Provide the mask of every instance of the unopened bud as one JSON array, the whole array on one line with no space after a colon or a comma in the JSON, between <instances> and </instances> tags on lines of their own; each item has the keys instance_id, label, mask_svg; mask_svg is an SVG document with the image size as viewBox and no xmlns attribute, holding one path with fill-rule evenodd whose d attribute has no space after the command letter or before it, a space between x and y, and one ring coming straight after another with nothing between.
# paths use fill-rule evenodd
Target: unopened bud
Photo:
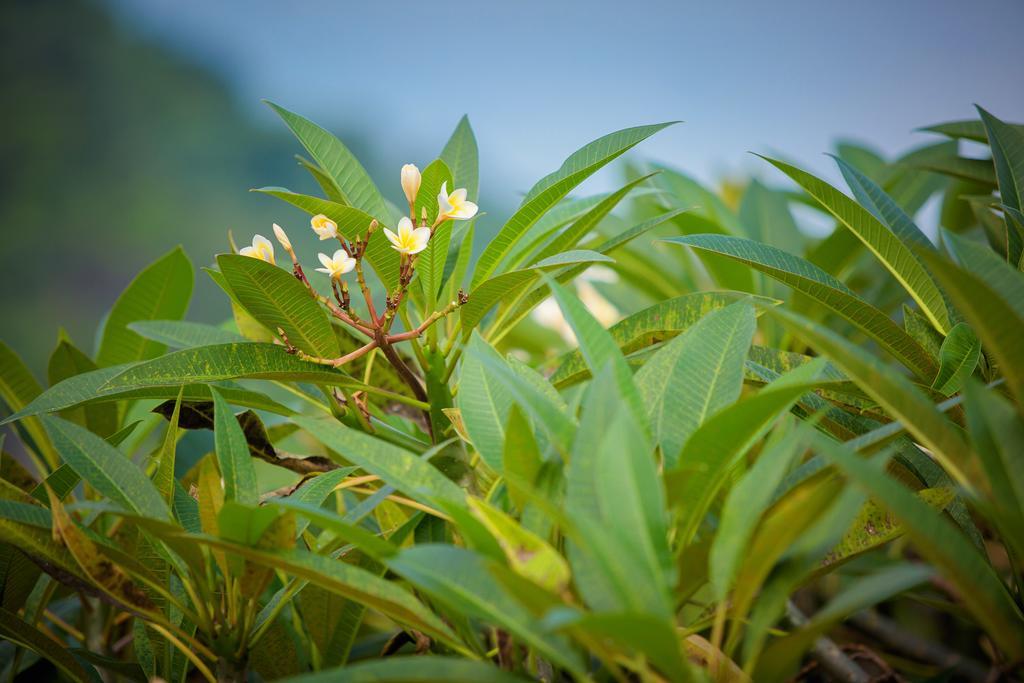
<instances>
[{"instance_id":1,"label":"unopened bud","mask_svg":"<svg viewBox=\"0 0 1024 683\"><path fill-rule=\"evenodd\" d=\"M410 205L414 204L421 184L421 174L418 168L413 164L405 164L401 170L401 184L406 197Z\"/></svg>"},{"instance_id":2,"label":"unopened bud","mask_svg":"<svg viewBox=\"0 0 1024 683\"><path fill-rule=\"evenodd\" d=\"M288 251L292 251L292 246L286 233L278 224L274 223L273 226L273 230L276 237L280 244Z\"/></svg>"}]
</instances>

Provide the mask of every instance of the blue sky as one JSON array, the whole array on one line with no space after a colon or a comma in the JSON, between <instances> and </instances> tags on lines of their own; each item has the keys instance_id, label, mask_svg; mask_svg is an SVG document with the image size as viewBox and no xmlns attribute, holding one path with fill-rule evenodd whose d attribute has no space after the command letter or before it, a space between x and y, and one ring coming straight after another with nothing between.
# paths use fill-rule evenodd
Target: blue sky
<instances>
[{"instance_id":1,"label":"blue sky","mask_svg":"<svg viewBox=\"0 0 1024 683\"><path fill-rule=\"evenodd\" d=\"M110 0L131 29L157 38L225 76L238 95L242 111L270 125L272 117L258 101L265 96L326 125L364 131L371 136L375 154L397 170L406 160L425 165L435 156L460 115L468 112L481 144L483 192L507 200L556 167L574 149L601 134L630 125L676 119L686 121L642 145L641 152L707 179L751 171L769 180L781 180L746 151L777 152L834 179L838 177L823 154L837 138L866 140L889 154L932 139L912 130L928 123L971 116L976 101L1005 119L1024 119L1019 28L1024 22L1024 3L1019 0L858 2L799 1L698 3L637 0L626 2L266 2L151 0Z\"/></svg>"}]
</instances>

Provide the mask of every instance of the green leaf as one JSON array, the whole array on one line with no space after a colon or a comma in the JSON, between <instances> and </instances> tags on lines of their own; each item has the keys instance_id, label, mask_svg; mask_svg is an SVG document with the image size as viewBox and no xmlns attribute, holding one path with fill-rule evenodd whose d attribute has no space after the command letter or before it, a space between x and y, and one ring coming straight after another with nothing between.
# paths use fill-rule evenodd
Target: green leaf
<instances>
[{"instance_id":1,"label":"green leaf","mask_svg":"<svg viewBox=\"0 0 1024 683\"><path fill-rule=\"evenodd\" d=\"M921 131L937 133L955 139L964 139L982 143L988 143L988 136L983 122L975 119L952 121L921 128ZM1006 124L1013 127L1024 133L1024 125L1016 124Z\"/></svg>"},{"instance_id":2,"label":"green leaf","mask_svg":"<svg viewBox=\"0 0 1024 683\"><path fill-rule=\"evenodd\" d=\"M750 182L743 196L739 212L740 223L749 230L757 241L775 246L790 253L802 253L805 240L790 212L788 202L784 193L769 189L755 179Z\"/></svg>"},{"instance_id":3,"label":"green leaf","mask_svg":"<svg viewBox=\"0 0 1024 683\"><path fill-rule=\"evenodd\" d=\"M828 454L843 471L873 498L884 503L902 522L917 551L938 568L957 590L963 602L972 615L986 630L995 643L1013 660L1024 656L1024 619L999 577L988 562L958 530L938 512L888 476L873 469L857 456L840 449L835 449Z\"/></svg>"},{"instance_id":4,"label":"green leaf","mask_svg":"<svg viewBox=\"0 0 1024 683\"><path fill-rule=\"evenodd\" d=\"M469 294L469 301L460 310L463 336L467 339L472 331L482 320L492 307L515 296L538 281L545 270L555 269L574 264L610 263L614 260L595 251L583 250L572 250L549 257L526 268L505 272L490 279L475 287Z\"/></svg>"},{"instance_id":5,"label":"green leaf","mask_svg":"<svg viewBox=\"0 0 1024 683\"><path fill-rule=\"evenodd\" d=\"M254 191L273 196L297 207L312 215L324 214L338 225L338 232L350 240L354 240L357 236L364 237L374 217L356 208L317 197L294 193L284 188L266 187ZM388 289L393 289L398 283L400 258L398 252L392 248L381 228L371 234L365 257ZM380 227L389 227L389 222L386 217L377 219Z\"/></svg>"},{"instance_id":6,"label":"green leaf","mask_svg":"<svg viewBox=\"0 0 1024 683\"><path fill-rule=\"evenodd\" d=\"M451 170L455 186L450 186L449 190L461 187L467 189L467 197L469 201L476 202L478 198L479 176L478 145L475 136L467 116L463 115L441 153L440 157Z\"/></svg>"},{"instance_id":7,"label":"green leaf","mask_svg":"<svg viewBox=\"0 0 1024 683\"><path fill-rule=\"evenodd\" d=\"M50 388L20 411L0 422L2 424L44 413L54 412L78 406L124 399L142 398L175 399L183 377L167 375L159 385L145 384L138 386L129 384L108 388L107 383L128 370L148 364L144 362L139 364L115 366L81 374L67 379ZM218 388L234 403L248 407L261 409L284 415L292 415L294 411L257 392L222 384ZM183 399L189 401L210 400L209 386L201 384L186 384ZM252 368L236 365L238 373L248 372ZM257 359L251 354L242 354L241 361ZM275 346L272 350L276 355L281 349ZM160 364L163 358L148 362ZM241 346L253 346L248 343Z\"/></svg>"},{"instance_id":8,"label":"green leaf","mask_svg":"<svg viewBox=\"0 0 1024 683\"><path fill-rule=\"evenodd\" d=\"M820 360L798 367L777 378L757 393L724 408L704 422L687 441L675 468L667 471L664 476L667 495L671 504L682 507L683 513L680 524L680 538L686 543L695 534L707 511L730 474L748 451L778 417L790 409L799 398L816 386L823 372L824 362Z\"/></svg>"},{"instance_id":9,"label":"green leaf","mask_svg":"<svg viewBox=\"0 0 1024 683\"><path fill-rule=\"evenodd\" d=\"M473 288L484 282L493 275L497 267L536 221L574 188L599 169L645 139L673 123L675 122L625 129L605 136L588 144L567 158L560 168L539 181L530 191L520 206L485 249L478 260L472 281Z\"/></svg>"},{"instance_id":10,"label":"green leaf","mask_svg":"<svg viewBox=\"0 0 1024 683\"><path fill-rule=\"evenodd\" d=\"M147 339L161 343L173 348L184 348L217 344L245 342L245 338L231 331L211 325L186 321L172 320L151 320L129 323L128 329Z\"/></svg>"},{"instance_id":11,"label":"green leaf","mask_svg":"<svg viewBox=\"0 0 1024 683\"><path fill-rule=\"evenodd\" d=\"M361 164L339 139L314 123L271 102L265 102L280 116L320 167L334 182L340 193L348 204L382 221L390 217L387 207L381 194Z\"/></svg>"},{"instance_id":12,"label":"green leaf","mask_svg":"<svg viewBox=\"0 0 1024 683\"><path fill-rule=\"evenodd\" d=\"M360 662L345 667L281 679L280 683L522 683L527 680L482 661L440 656L400 656Z\"/></svg>"},{"instance_id":13,"label":"green leaf","mask_svg":"<svg viewBox=\"0 0 1024 683\"><path fill-rule=\"evenodd\" d=\"M990 249L980 243L949 231L943 231L943 240L949 250L961 267L986 283L990 289L1000 294L1006 304L1012 308L1019 318L1024 319L1024 274L1009 264Z\"/></svg>"},{"instance_id":14,"label":"green leaf","mask_svg":"<svg viewBox=\"0 0 1024 683\"><path fill-rule=\"evenodd\" d=\"M873 180L839 157L834 157L846 181L858 202L870 211L909 247L917 246L934 249L932 242L926 237L898 203L877 184Z\"/></svg>"},{"instance_id":15,"label":"green leaf","mask_svg":"<svg viewBox=\"0 0 1024 683\"><path fill-rule=\"evenodd\" d=\"M505 425L509 410L513 403L512 396L505 383L488 371L484 361L487 356L492 356L497 364L502 362L500 355L477 334L473 334L466 347L467 352L461 366L457 402L466 431L484 462L497 472L502 472L503 457L506 439Z\"/></svg>"},{"instance_id":16,"label":"green leaf","mask_svg":"<svg viewBox=\"0 0 1024 683\"><path fill-rule=\"evenodd\" d=\"M768 274L796 290L803 292L848 321L877 342L921 378L931 380L936 371L935 363L924 349L885 314L861 298L844 284L808 261L775 248L740 238L718 235L693 235L666 239L670 243L682 244L730 257Z\"/></svg>"},{"instance_id":17,"label":"green leaf","mask_svg":"<svg viewBox=\"0 0 1024 683\"><path fill-rule=\"evenodd\" d=\"M921 170L930 171L968 182L972 184L990 187L995 190L997 183L997 177L991 160L962 157L952 153L945 156L929 158L915 163L913 167Z\"/></svg>"},{"instance_id":18,"label":"green leaf","mask_svg":"<svg viewBox=\"0 0 1024 683\"><path fill-rule=\"evenodd\" d=\"M426 249L418 255L416 264L420 282L423 288L425 302L424 311L433 311L444 273L454 222L449 220L444 222L435 229ZM418 223L421 206L427 209L427 225L433 225L439 210L436 198L442 184L446 182L449 193L453 190L451 172L442 160L435 160L423 171L422 182L416 203L416 214Z\"/></svg>"},{"instance_id":19,"label":"green leaf","mask_svg":"<svg viewBox=\"0 0 1024 683\"><path fill-rule=\"evenodd\" d=\"M42 387L22 360L9 346L0 341L0 397L13 414L3 420L0 425L29 416L25 409L34 404L42 392ZM47 462L51 469L57 467L57 459L45 431L40 423L34 419L28 419L25 424L25 428Z\"/></svg>"},{"instance_id":20,"label":"green leaf","mask_svg":"<svg viewBox=\"0 0 1024 683\"><path fill-rule=\"evenodd\" d=\"M594 246L594 251L604 255L628 244L633 240L684 213L686 209L677 209L642 222ZM531 291L515 308L501 329L495 330L488 335L494 343L528 315L530 311L549 296L546 286L543 283ZM572 280L589 267L589 262L566 267L553 274L556 281L563 284Z\"/></svg>"},{"instance_id":21,"label":"green leaf","mask_svg":"<svg viewBox=\"0 0 1024 683\"><path fill-rule=\"evenodd\" d=\"M753 306L746 302L738 302L708 314L665 345L649 358L637 373L635 379L654 434L663 456L666 468L674 466L686 441L707 418L739 397L743 381L743 365L756 325Z\"/></svg>"},{"instance_id":22,"label":"green leaf","mask_svg":"<svg viewBox=\"0 0 1024 683\"><path fill-rule=\"evenodd\" d=\"M456 189L453 184L452 171L442 159L436 159L424 168L421 175L421 185L417 194L414 209L415 223L418 225L424 212L426 213L428 226L433 224L439 213L439 207L437 198L442 185L446 185L449 194ZM447 246L444 253L446 256Z\"/></svg>"},{"instance_id":23,"label":"green leaf","mask_svg":"<svg viewBox=\"0 0 1024 683\"><path fill-rule=\"evenodd\" d=\"M584 214L551 240L536 254L531 257L531 264L535 264L565 251L573 248L585 237L597 228L601 222L633 188L656 175L652 173L630 181L610 195Z\"/></svg>"},{"instance_id":24,"label":"green leaf","mask_svg":"<svg viewBox=\"0 0 1024 683\"><path fill-rule=\"evenodd\" d=\"M759 680L785 680L794 672L804 654L819 637L851 615L905 592L931 579L934 575L932 568L925 565L903 563L893 565L857 579L847 586L806 623L784 637L774 641L766 650L756 673Z\"/></svg>"},{"instance_id":25,"label":"green leaf","mask_svg":"<svg viewBox=\"0 0 1024 683\"><path fill-rule=\"evenodd\" d=\"M806 447L805 441L798 432L790 432L781 440L762 452L752 466L731 489L725 500L718 526L710 549L708 575L717 600L724 600L727 596L759 519L771 502L775 491L793 462L802 454Z\"/></svg>"},{"instance_id":26,"label":"green leaf","mask_svg":"<svg viewBox=\"0 0 1024 683\"><path fill-rule=\"evenodd\" d=\"M506 480L510 499L521 511L529 501L529 493L534 485L542 465L542 458L537 441L523 412L517 406L513 406L509 412L505 433L501 472Z\"/></svg>"},{"instance_id":27,"label":"green leaf","mask_svg":"<svg viewBox=\"0 0 1024 683\"><path fill-rule=\"evenodd\" d=\"M629 410L622 410L623 396L611 364L607 364L595 373L584 403L566 474L566 520L562 522L575 584L587 605L596 612L630 612L647 613L666 621L670 618L672 573L666 544L665 507L660 485L650 477L656 466L652 444L642 425ZM621 494L614 489L620 485L626 488Z\"/></svg>"},{"instance_id":28,"label":"green leaf","mask_svg":"<svg viewBox=\"0 0 1024 683\"><path fill-rule=\"evenodd\" d=\"M742 299L749 299L762 306L774 304L774 300L750 295L740 292L727 292L697 292L662 301L629 316L609 328L609 332L623 354L629 354L669 339L688 328L709 313ZM557 370L551 375L551 382L557 387L562 388L586 378L588 374L585 361L579 350L574 350L565 354L558 360Z\"/></svg>"},{"instance_id":29,"label":"green leaf","mask_svg":"<svg viewBox=\"0 0 1024 683\"><path fill-rule=\"evenodd\" d=\"M947 333L950 327L949 317L940 291L920 262L901 240L867 210L829 184L789 164L766 157L762 157L785 173L813 197L832 215L860 239L918 304L924 313L940 332Z\"/></svg>"},{"instance_id":30,"label":"green leaf","mask_svg":"<svg viewBox=\"0 0 1024 683\"><path fill-rule=\"evenodd\" d=\"M168 508L157 489L144 472L122 453L101 438L79 426L53 416L46 416L42 421L64 461L72 467L82 479L103 495L128 510L141 515L163 520L169 519Z\"/></svg>"},{"instance_id":31,"label":"green leaf","mask_svg":"<svg viewBox=\"0 0 1024 683\"><path fill-rule=\"evenodd\" d=\"M159 451L156 468L153 477L154 484L167 504L173 508L175 487L176 448L179 431L178 425L184 390L183 386L174 402L174 407L169 420L163 442Z\"/></svg>"},{"instance_id":32,"label":"green leaf","mask_svg":"<svg viewBox=\"0 0 1024 683\"><path fill-rule=\"evenodd\" d=\"M963 437L926 396L907 379L898 374L866 352L830 330L801 316L779 309L774 309L768 314L778 318L790 329L791 333L830 357L833 362L893 417L901 422L918 441L930 450L933 456L961 486L971 490L970 480L962 468L970 466L971 456Z\"/></svg>"},{"instance_id":33,"label":"green leaf","mask_svg":"<svg viewBox=\"0 0 1024 683\"><path fill-rule=\"evenodd\" d=\"M239 378L305 381L333 385L363 386L344 372L323 365L301 360L277 344L239 343L190 348L171 353L154 360L127 367L110 378L101 388L105 390L121 390L174 385L180 384L183 380L193 382L210 382Z\"/></svg>"},{"instance_id":34,"label":"green leaf","mask_svg":"<svg viewBox=\"0 0 1024 683\"><path fill-rule=\"evenodd\" d=\"M1000 292L993 290L990 285L981 278L958 267L939 255L926 255L930 267L957 308L980 338L986 350L995 360L1010 390L1017 399L1018 405L1024 405L1024 345L1020 344L1024 336L1024 318L1020 317Z\"/></svg>"},{"instance_id":35,"label":"green leaf","mask_svg":"<svg viewBox=\"0 0 1024 683\"><path fill-rule=\"evenodd\" d=\"M562 555L543 539L519 524L515 519L493 506L477 498L469 497L467 501L472 512L496 539L504 552L509 565L517 574L548 591L558 594L568 589L571 577L569 567Z\"/></svg>"},{"instance_id":36,"label":"green leaf","mask_svg":"<svg viewBox=\"0 0 1024 683\"><path fill-rule=\"evenodd\" d=\"M97 364L102 367L143 360L159 356L165 349L164 345L144 338L128 329L128 324L143 320L168 319L179 319L185 315L192 292L194 275L192 266L182 247L177 247L141 271L118 298L105 323L97 357Z\"/></svg>"},{"instance_id":37,"label":"green leaf","mask_svg":"<svg viewBox=\"0 0 1024 683\"><path fill-rule=\"evenodd\" d=\"M66 338L62 336L56 348L50 357L48 367L48 379L51 387L68 378L96 370L96 364ZM85 427L96 434L106 437L117 431L119 423L119 415L116 407L111 405L90 405L74 411L68 411L64 417Z\"/></svg>"},{"instance_id":38,"label":"green leaf","mask_svg":"<svg viewBox=\"0 0 1024 683\"><path fill-rule=\"evenodd\" d=\"M822 561L822 570L830 570L839 564L876 548L902 536L905 531L901 522L890 515L883 505L869 499L863 506L842 538L828 553ZM946 509L953 500L955 495L949 487L921 489L915 492L916 496L938 510Z\"/></svg>"},{"instance_id":39,"label":"green leaf","mask_svg":"<svg viewBox=\"0 0 1024 683\"><path fill-rule=\"evenodd\" d=\"M386 562L389 568L457 613L466 614L505 628L513 635L551 661L578 674L582 671L582 663L563 638L545 633L533 617L492 575L485 558L467 549L447 545L425 544L406 549Z\"/></svg>"},{"instance_id":40,"label":"green leaf","mask_svg":"<svg viewBox=\"0 0 1024 683\"><path fill-rule=\"evenodd\" d=\"M1024 131L1021 127L1008 124L995 117L978 105L977 108L984 126L989 145L991 149L1002 202L1018 211L1024 209L1024 145Z\"/></svg>"},{"instance_id":41,"label":"green leaf","mask_svg":"<svg viewBox=\"0 0 1024 683\"><path fill-rule=\"evenodd\" d=\"M100 677L91 667L87 671L80 660L53 638L23 621L14 613L6 609L0 608L0 635L20 647L27 648L52 663L57 669L71 680L81 683L92 683Z\"/></svg>"},{"instance_id":42,"label":"green leaf","mask_svg":"<svg viewBox=\"0 0 1024 683\"><path fill-rule=\"evenodd\" d=\"M974 448L981 462L988 483L986 499L979 502L1000 529L1003 538L1018 556L1024 551L1024 469L1019 445L1024 437L1024 423L1009 402L995 391L984 388L978 382L968 381L965 389L968 426Z\"/></svg>"},{"instance_id":43,"label":"green leaf","mask_svg":"<svg viewBox=\"0 0 1024 683\"><path fill-rule=\"evenodd\" d=\"M214 424L216 457L225 487L225 500L249 504L259 503L259 494L255 470L245 436L239 423L227 402L216 389L211 389L214 405Z\"/></svg>"},{"instance_id":44,"label":"green leaf","mask_svg":"<svg viewBox=\"0 0 1024 683\"><path fill-rule=\"evenodd\" d=\"M971 376L980 358L981 344L971 327L965 323L958 323L953 328L942 344L940 351L940 368L931 386L937 391L947 396L958 392L966 380Z\"/></svg>"},{"instance_id":45,"label":"green leaf","mask_svg":"<svg viewBox=\"0 0 1024 683\"><path fill-rule=\"evenodd\" d=\"M349 462L379 476L387 483L410 496L429 505L443 506L449 502L461 507L465 501L466 493L437 469L408 451L345 426L333 419L299 416L293 419L300 427Z\"/></svg>"},{"instance_id":46,"label":"green leaf","mask_svg":"<svg viewBox=\"0 0 1024 683\"><path fill-rule=\"evenodd\" d=\"M298 550L286 551L254 548L209 537L193 537L196 541L242 557L251 562L296 576L337 594L358 601L398 621L436 637L450 644L455 640L450 630L440 619L427 609L408 591L395 582L385 580L373 573L336 559Z\"/></svg>"},{"instance_id":47,"label":"green leaf","mask_svg":"<svg viewBox=\"0 0 1024 683\"><path fill-rule=\"evenodd\" d=\"M695 675L690 665L682 656L682 639L673 624L648 614L634 613L592 613L580 615L577 620L565 623L563 628L570 632L583 633L601 643L610 642L623 649L643 654L671 681L681 681L702 680Z\"/></svg>"},{"instance_id":48,"label":"green leaf","mask_svg":"<svg viewBox=\"0 0 1024 683\"><path fill-rule=\"evenodd\" d=\"M221 254L216 258L220 269L239 302L247 311L270 331L276 333L279 328L283 329L291 344L310 355L326 358L337 358L340 354L340 349L327 314L311 296L307 289L290 273L260 259L234 254Z\"/></svg>"},{"instance_id":49,"label":"green leaf","mask_svg":"<svg viewBox=\"0 0 1024 683\"><path fill-rule=\"evenodd\" d=\"M518 372L495 352L483 349L488 345L475 333L476 343L471 343L467 348L467 356L476 355L483 368L483 373L504 387L510 399L520 406L531 418L534 424L542 427L548 439L560 455L567 455L575 424L557 393L542 377L531 377L524 372ZM494 414L500 425L504 424L509 405L502 405L503 412ZM497 468L501 465L501 451L497 451L492 467ZM467 407L467 401L460 401L460 407Z\"/></svg>"},{"instance_id":50,"label":"green leaf","mask_svg":"<svg viewBox=\"0 0 1024 683\"><path fill-rule=\"evenodd\" d=\"M546 283L559 306L566 321L569 325L578 341L580 351L593 375L607 367L611 368L618 392L626 406L630 410L635 421L642 431L646 432L648 428L646 419L647 413L642 403L641 395L633 379L632 373L621 352L611 335L590 313L578 298L570 293L550 277L545 276Z\"/></svg>"}]
</instances>

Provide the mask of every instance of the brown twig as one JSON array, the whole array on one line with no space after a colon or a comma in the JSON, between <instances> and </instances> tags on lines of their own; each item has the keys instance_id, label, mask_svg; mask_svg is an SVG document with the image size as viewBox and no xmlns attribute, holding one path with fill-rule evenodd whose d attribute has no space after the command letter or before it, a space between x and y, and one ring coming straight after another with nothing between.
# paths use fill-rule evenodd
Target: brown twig
<instances>
[{"instance_id":1,"label":"brown twig","mask_svg":"<svg viewBox=\"0 0 1024 683\"><path fill-rule=\"evenodd\" d=\"M834 679L843 683L870 683L871 678L860 666L844 653L838 645L830 639L823 636L815 640L810 654ZM807 623L807 618L792 601L787 601L786 610L789 621L796 627L801 627Z\"/></svg>"}]
</instances>

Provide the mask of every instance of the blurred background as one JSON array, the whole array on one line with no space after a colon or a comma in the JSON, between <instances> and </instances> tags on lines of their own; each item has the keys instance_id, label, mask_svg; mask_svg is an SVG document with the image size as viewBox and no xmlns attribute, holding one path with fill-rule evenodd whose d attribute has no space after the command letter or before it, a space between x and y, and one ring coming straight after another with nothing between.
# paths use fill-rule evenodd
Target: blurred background
<instances>
[{"instance_id":1,"label":"blurred background","mask_svg":"<svg viewBox=\"0 0 1024 683\"><path fill-rule=\"evenodd\" d=\"M0 253L1 336L37 370L43 367L61 326L87 351L99 320L135 272L176 244L183 244L198 269L226 248L229 228L241 243L279 221L312 259L315 245L303 214L247 189L276 184L307 193L317 190L293 161L300 147L259 99L269 98L330 128L356 153L390 199L399 199L398 169L408 161L424 166L435 158L461 114L469 114L481 148L481 231L492 234L532 183L582 144L614 129L675 118L686 121L642 145L635 154L676 166L713 185L756 177L777 185L781 179L746 151L773 152L835 181L838 175L824 153L843 138L866 142L888 156L929 140L914 128L973 115L976 101L1003 118L1019 119L1024 111L1024 88L1006 89L1005 82L1021 82L1022 49L1012 34L1024 18L1024 3L1014 0L825 3L791 0L762 3L523 1L513 3L395 2L299 2L151 0L0 0L0 225L5 238ZM229 313L224 299L199 270L191 319L217 322ZM588 182L588 191L610 188L616 172L610 168Z\"/></svg>"}]
</instances>

